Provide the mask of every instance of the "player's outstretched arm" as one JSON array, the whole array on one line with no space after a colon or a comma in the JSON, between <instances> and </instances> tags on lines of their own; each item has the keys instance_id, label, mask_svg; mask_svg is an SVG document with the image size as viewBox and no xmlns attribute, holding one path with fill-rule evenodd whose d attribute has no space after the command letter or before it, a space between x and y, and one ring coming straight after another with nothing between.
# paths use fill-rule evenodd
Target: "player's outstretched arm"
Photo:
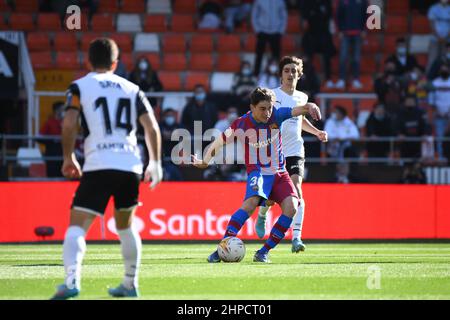
<instances>
[{"instance_id":1,"label":"player's outstretched arm","mask_svg":"<svg viewBox=\"0 0 450 320\"><path fill-rule=\"evenodd\" d=\"M326 142L328 141L327 132L325 131L320 130L313 125L307 118L304 118L302 122L302 130L314 135L322 142Z\"/></svg>"},{"instance_id":2,"label":"player's outstretched arm","mask_svg":"<svg viewBox=\"0 0 450 320\"><path fill-rule=\"evenodd\" d=\"M82 174L81 168L76 158L74 151L75 143L78 131L78 123L79 111L74 108L70 108L66 110L62 126L62 135L63 161L63 165L61 171L64 177L71 179L76 178L80 178Z\"/></svg>"},{"instance_id":3,"label":"player's outstretched arm","mask_svg":"<svg viewBox=\"0 0 450 320\"><path fill-rule=\"evenodd\" d=\"M144 128L146 145L149 153L149 163L145 172L144 177L144 182L151 182L150 188L154 188L162 179L163 175L161 159L161 135L158 123L154 116L153 112L143 113L139 118L139 120L143 127Z\"/></svg>"},{"instance_id":4,"label":"player's outstretched arm","mask_svg":"<svg viewBox=\"0 0 450 320\"><path fill-rule=\"evenodd\" d=\"M193 165L198 168L203 169L207 168L212 159L217 152L222 148L225 143L225 142L222 137L222 135L219 135L207 148L207 150L204 159L202 160L197 157L197 155L191 155L191 160Z\"/></svg>"},{"instance_id":5,"label":"player's outstretched arm","mask_svg":"<svg viewBox=\"0 0 450 320\"><path fill-rule=\"evenodd\" d=\"M296 107L292 108L292 117L303 115L310 114L313 119L317 121L321 119L321 114L320 109L315 103L311 103L309 102L304 105L297 105Z\"/></svg>"}]
</instances>

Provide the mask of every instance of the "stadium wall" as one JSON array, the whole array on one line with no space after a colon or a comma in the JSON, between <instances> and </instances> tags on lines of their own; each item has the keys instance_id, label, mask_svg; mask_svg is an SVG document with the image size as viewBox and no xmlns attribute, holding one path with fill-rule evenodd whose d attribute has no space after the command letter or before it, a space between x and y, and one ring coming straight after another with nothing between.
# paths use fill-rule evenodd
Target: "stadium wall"
<instances>
[{"instance_id":1,"label":"stadium wall","mask_svg":"<svg viewBox=\"0 0 450 320\"><path fill-rule=\"evenodd\" d=\"M341 240L360 239L450 239L450 186L418 185L304 184L304 196L306 200L306 212L303 235L305 239L337 239ZM147 185L141 185L140 205L134 224L139 229L143 239L152 240L218 240L223 233L229 217L241 204L245 189L245 183L209 182L194 182L176 183L164 182L155 191L150 191ZM0 182L0 242L40 241L42 239L34 234L34 229L39 226L52 226L55 230L55 234L45 240L62 240L69 221L69 206L78 183L74 182ZM108 206L103 225L98 218L88 234L88 240L117 240L112 215L113 206L111 201ZM239 235L243 239L256 239L253 219L251 218ZM277 206L273 214L269 215L269 224L281 213Z\"/></svg>"}]
</instances>

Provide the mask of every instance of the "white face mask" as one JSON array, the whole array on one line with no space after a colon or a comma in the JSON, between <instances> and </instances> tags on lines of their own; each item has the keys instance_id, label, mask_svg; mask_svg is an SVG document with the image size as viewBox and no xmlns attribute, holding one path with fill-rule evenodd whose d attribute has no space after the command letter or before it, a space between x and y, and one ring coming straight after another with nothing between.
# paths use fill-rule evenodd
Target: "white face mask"
<instances>
[{"instance_id":1,"label":"white face mask","mask_svg":"<svg viewBox=\"0 0 450 320\"><path fill-rule=\"evenodd\" d=\"M416 81L418 80L418 74L416 72L412 72L410 75L411 80Z\"/></svg>"},{"instance_id":2,"label":"white face mask","mask_svg":"<svg viewBox=\"0 0 450 320\"><path fill-rule=\"evenodd\" d=\"M165 123L169 126L173 126L171 125L175 124L175 117L171 116L167 116L165 119Z\"/></svg>"},{"instance_id":3,"label":"white face mask","mask_svg":"<svg viewBox=\"0 0 450 320\"><path fill-rule=\"evenodd\" d=\"M139 62L139 69L142 71L146 71L148 68L148 63L144 60L143 60Z\"/></svg>"},{"instance_id":4,"label":"white face mask","mask_svg":"<svg viewBox=\"0 0 450 320\"><path fill-rule=\"evenodd\" d=\"M269 67L269 71L272 73L276 73L278 71L278 67L275 65L270 65Z\"/></svg>"},{"instance_id":5,"label":"white face mask","mask_svg":"<svg viewBox=\"0 0 450 320\"><path fill-rule=\"evenodd\" d=\"M246 76L249 76L252 72L250 68L246 67L245 66L242 70L242 74Z\"/></svg>"},{"instance_id":6,"label":"white face mask","mask_svg":"<svg viewBox=\"0 0 450 320\"><path fill-rule=\"evenodd\" d=\"M397 48L397 54L400 56L405 56L407 52L407 51L406 47L401 47Z\"/></svg>"}]
</instances>

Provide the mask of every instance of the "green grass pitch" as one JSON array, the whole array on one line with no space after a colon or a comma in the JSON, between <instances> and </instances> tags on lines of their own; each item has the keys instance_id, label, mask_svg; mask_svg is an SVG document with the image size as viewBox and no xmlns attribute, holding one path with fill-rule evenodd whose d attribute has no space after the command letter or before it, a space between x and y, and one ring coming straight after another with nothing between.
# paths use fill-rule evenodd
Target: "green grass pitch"
<instances>
[{"instance_id":1,"label":"green grass pitch","mask_svg":"<svg viewBox=\"0 0 450 320\"><path fill-rule=\"evenodd\" d=\"M450 299L450 244L438 244L434 243L418 244L381 243L377 244L309 244L305 253L291 254L289 245L286 241L271 252L271 265L252 263L253 252L261 245L247 244L247 254L241 263L208 264L205 257L216 248L214 244L144 244L140 280L141 299L218 299L223 300L246 299L418 299ZM0 299L48 299L63 279L62 257L62 245L0 245ZM123 270L119 244L89 244L83 267L82 291L78 299L109 299L106 287L119 285Z\"/></svg>"}]
</instances>

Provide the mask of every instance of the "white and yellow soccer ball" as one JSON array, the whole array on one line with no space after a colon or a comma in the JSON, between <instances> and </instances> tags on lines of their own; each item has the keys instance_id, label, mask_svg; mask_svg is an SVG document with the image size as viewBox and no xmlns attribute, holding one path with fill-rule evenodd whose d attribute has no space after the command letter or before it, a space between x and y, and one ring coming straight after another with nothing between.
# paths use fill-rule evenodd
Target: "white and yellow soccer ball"
<instances>
[{"instance_id":1,"label":"white and yellow soccer ball","mask_svg":"<svg viewBox=\"0 0 450 320\"><path fill-rule=\"evenodd\" d=\"M245 246L242 240L236 237L225 237L219 244L217 249L219 256L223 262L240 262L244 258L246 251Z\"/></svg>"}]
</instances>

